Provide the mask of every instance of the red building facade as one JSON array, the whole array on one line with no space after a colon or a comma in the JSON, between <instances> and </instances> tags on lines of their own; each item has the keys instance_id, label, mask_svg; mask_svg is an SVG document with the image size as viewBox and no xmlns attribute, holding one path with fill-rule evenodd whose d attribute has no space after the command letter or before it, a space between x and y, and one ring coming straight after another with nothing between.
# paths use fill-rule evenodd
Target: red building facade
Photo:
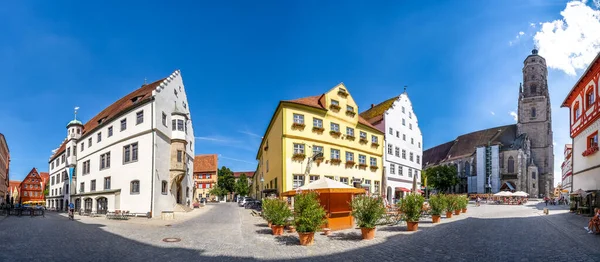
<instances>
[{"instance_id":1,"label":"red building facade","mask_svg":"<svg viewBox=\"0 0 600 262\"><path fill-rule=\"evenodd\" d=\"M4 135L0 133L0 204L5 203L6 199L10 199L10 193L8 189L9 187L9 168L10 158L9 149Z\"/></svg>"},{"instance_id":2,"label":"red building facade","mask_svg":"<svg viewBox=\"0 0 600 262\"><path fill-rule=\"evenodd\" d=\"M598 153L598 133L600 129L600 98L599 94L600 64L600 52L571 90L561 106L570 108L570 135L573 140L572 147L572 191L580 189L587 190L596 190L600 189L600 153Z\"/></svg>"},{"instance_id":3,"label":"red building facade","mask_svg":"<svg viewBox=\"0 0 600 262\"><path fill-rule=\"evenodd\" d=\"M29 173L23 180L20 185L20 192L19 201L22 203L31 202L35 203L44 204L45 203L44 190L49 178L49 174L44 172L38 172L36 168L33 168Z\"/></svg>"}]
</instances>

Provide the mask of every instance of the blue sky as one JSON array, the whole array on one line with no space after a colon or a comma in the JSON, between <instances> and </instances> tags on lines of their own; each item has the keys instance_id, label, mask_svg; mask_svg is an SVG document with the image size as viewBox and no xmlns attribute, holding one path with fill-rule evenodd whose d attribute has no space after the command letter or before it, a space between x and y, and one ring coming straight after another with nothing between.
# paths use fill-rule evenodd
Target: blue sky
<instances>
[{"instance_id":1,"label":"blue sky","mask_svg":"<svg viewBox=\"0 0 600 262\"><path fill-rule=\"evenodd\" d=\"M556 146L555 154L557 171L562 161L562 147L568 138L568 110L558 108L583 68L579 66L573 74L558 53L552 37L557 37L557 30L542 30L543 23L565 20L566 1L510 1L450 1L419 2L391 1L368 3L361 1L226 1L181 1L177 3L152 1L105 1L96 4L68 1L16 1L5 3L0 11L0 78L4 79L0 100L0 131L6 135L11 151L11 179L22 179L33 166L47 172L49 156L66 136L66 125L73 117L73 107L80 106L80 119L86 121L113 102L141 85L145 78L152 82L180 68L185 83L197 139L195 145L196 153L220 153L219 163L238 171L255 169L256 150L278 101L320 94L343 81L363 111L372 103L378 103L402 92L403 86L407 85L424 138L425 149L453 139L459 134L516 122L509 113L516 109L522 63L537 40L540 47L540 54L558 63L549 73ZM595 12L597 6L590 2L581 5ZM597 41L589 41L592 48L598 48Z\"/></svg>"}]
</instances>

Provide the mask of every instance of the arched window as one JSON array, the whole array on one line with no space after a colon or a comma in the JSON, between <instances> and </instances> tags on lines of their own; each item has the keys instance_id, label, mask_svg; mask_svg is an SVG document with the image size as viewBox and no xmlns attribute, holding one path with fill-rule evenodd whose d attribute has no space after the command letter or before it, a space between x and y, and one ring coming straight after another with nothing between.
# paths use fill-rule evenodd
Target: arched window
<instances>
[{"instance_id":1,"label":"arched window","mask_svg":"<svg viewBox=\"0 0 600 262\"><path fill-rule=\"evenodd\" d=\"M533 83L530 87L531 93L536 93L537 91L537 86L534 84Z\"/></svg>"},{"instance_id":2,"label":"arched window","mask_svg":"<svg viewBox=\"0 0 600 262\"><path fill-rule=\"evenodd\" d=\"M573 108L574 116L575 120L578 120L580 118L581 114L579 103L580 102L576 102Z\"/></svg>"},{"instance_id":3,"label":"arched window","mask_svg":"<svg viewBox=\"0 0 600 262\"><path fill-rule=\"evenodd\" d=\"M86 213L90 213L92 210L92 206L93 200L90 198L88 198L84 200L84 210Z\"/></svg>"},{"instance_id":4,"label":"arched window","mask_svg":"<svg viewBox=\"0 0 600 262\"><path fill-rule=\"evenodd\" d=\"M130 194L139 194L140 192L140 181L138 180L132 180L130 186Z\"/></svg>"},{"instance_id":5,"label":"arched window","mask_svg":"<svg viewBox=\"0 0 600 262\"><path fill-rule=\"evenodd\" d=\"M514 173L514 159L511 155L508 160L508 173Z\"/></svg>"},{"instance_id":6,"label":"arched window","mask_svg":"<svg viewBox=\"0 0 600 262\"><path fill-rule=\"evenodd\" d=\"M470 176L470 164L467 160L467 162L465 162L465 176L468 176L466 177Z\"/></svg>"},{"instance_id":7,"label":"arched window","mask_svg":"<svg viewBox=\"0 0 600 262\"><path fill-rule=\"evenodd\" d=\"M594 104L595 100L595 96L593 90L593 88L589 88L589 89L586 94L587 108L591 107Z\"/></svg>"},{"instance_id":8,"label":"arched window","mask_svg":"<svg viewBox=\"0 0 600 262\"><path fill-rule=\"evenodd\" d=\"M536 117L536 110L533 106L531 109L531 117Z\"/></svg>"}]
</instances>

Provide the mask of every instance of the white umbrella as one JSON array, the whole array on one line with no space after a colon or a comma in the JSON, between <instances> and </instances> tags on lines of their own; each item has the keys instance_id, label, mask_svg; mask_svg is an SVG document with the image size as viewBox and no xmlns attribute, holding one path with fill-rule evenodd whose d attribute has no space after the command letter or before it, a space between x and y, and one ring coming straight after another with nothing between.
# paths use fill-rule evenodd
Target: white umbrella
<instances>
[{"instance_id":1,"label":"white umbrella","mask_svg":"<svg viewBox=\"0 0 600 262\"><path fill-rule=\"evenodd\" d=\"M527 197L529 194L525 192L521 191L518 191L514 193L513 192L512 196L525 197Z\"/></svg>"},{"instance_id":2,"label":"white umbrella","mask_svg":"<svg viewBox=\"0 0 600 262\"><path fill-rule=\"evenodd\" d=\"M499 192L493 195L496 196L513 196L513 194L511 192L507 191L503 191Z\"/></svg>"}]
</instances>

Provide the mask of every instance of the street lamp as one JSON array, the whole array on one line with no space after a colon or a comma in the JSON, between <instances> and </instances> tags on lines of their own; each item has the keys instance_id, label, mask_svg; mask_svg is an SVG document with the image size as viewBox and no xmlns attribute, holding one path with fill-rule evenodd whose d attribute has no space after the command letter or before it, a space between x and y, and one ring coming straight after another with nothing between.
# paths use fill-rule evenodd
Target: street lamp
<instances>
[{"instance_id":1,"label":"street lamp","mask_svg":"<svg viewBox=\"0 0 600 262\"><path fill-rule=\"evenodd\" d=\"M261 175L260 181L261 183L261 190L260 194L261 198L260 197L261 201L263 197L264 185L264 178L262 174Z\"/></svg>"}]
</instances>

